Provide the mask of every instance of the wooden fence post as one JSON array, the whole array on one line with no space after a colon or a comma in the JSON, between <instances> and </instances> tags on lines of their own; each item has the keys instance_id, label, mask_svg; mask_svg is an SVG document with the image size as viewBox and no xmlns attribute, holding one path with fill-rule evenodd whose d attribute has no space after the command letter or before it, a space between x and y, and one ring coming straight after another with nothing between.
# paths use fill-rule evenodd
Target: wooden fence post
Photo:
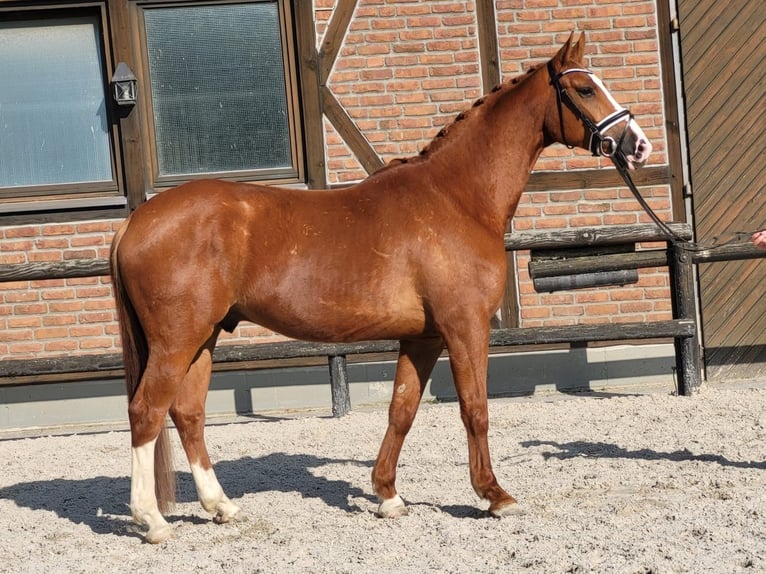
<instances>
[{"instance_id":1,"label":"wooden fence post","mask_svg":"<svg viewBox=\"0 0 766 574\"><path fill-rule=\"evenodd\" d=\"M330 355L328 358L330 374L330 381L332 400L332 411L333 417L340 417L349 413L351 408L347 367L347 359L345 355Z\"/></svg>"},{"instance_id":2,"label":"wooden fence post","mask_svg":"<svg viewBox=\"0 0 766 574\"><path fill-rule=\"evenodd\" d=\"M694 262L691 254L686 250L684 244L674 243L669 248L669 255L668 259L671 279L673 313L674 319L688 319L696 322L695 289L693 269ZM694 336L688 337L675 337L674 342L676 354L676 363L678 382L678 391L680 395L688 396L699 390L701 382L700 362L700 349L698 332L695 328Z\"/></svg>"}]
</instances>

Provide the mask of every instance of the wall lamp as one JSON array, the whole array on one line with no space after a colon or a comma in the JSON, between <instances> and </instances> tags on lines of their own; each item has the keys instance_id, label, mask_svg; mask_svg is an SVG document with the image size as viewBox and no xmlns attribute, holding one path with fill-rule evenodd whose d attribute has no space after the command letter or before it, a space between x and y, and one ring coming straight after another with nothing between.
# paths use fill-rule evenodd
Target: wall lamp
<instances>
[{"instance_id":1,"label":"wall lamp","mask_svg":"<svg viewBox=\"0 0 766 574\"><path fill-rule=\"evenodd\" d=\"M120 61L111 79L114 101L121 106L131 106L136 104L137 90L137 78L127 64Z\"/></svg>"}]
</instances>

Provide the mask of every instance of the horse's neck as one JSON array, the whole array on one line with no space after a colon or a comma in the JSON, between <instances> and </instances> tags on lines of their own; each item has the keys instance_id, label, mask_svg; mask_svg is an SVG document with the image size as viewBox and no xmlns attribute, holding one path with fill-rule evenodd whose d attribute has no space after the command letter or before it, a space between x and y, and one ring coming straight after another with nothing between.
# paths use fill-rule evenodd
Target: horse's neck
<instances>
[{"instance_id":1,"label":"horse's neck","mask_svg":"<svg viewBox=\"0 0 766 574\"><path fill-rule=\"evenodd\" d=\"M516 87L504 86L500 91L490 95L480 109L473 110L473 117L467 118L452 141L445 141L429 160L441 174L443 192L453 195L466 212L492 230L503 234L515 210L533 167L544 146L543 129L547 98L538 94L546 94L545 86L540 86L541 78L537 72Z\"/></svg>"}]
</instances>

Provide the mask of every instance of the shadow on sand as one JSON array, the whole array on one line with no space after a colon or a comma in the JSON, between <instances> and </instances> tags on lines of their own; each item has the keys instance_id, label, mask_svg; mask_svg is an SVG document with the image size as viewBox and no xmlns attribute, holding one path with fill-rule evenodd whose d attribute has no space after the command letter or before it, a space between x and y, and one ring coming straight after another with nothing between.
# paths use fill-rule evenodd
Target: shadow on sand
<instances>
[{"instance_id":1,"label":"shadow on sand","mask_svg":"<svg viewBox=\"0 0 766 574\"><path fill-rule=\"evenodd\" d=\"M343 460L282 453L274 453L258 458L246 457L233 461L222 461L214 467L228 497L236 500L246 494L270 491L281 492L297 492L306 498L319 498L329 506L352 513L359 512L359 507L349 504L349 498L365 498L374 502L376 497L342 480L332 480L313 474L310 469L330 464L350 464L372 468L374 461ZM128 505L130 494L130 477L98 477L78 480L56 479L21 483L0 489L0 498L14 501L18 506L38 510L47 510L76 524L86 524L94 533L138 536L138 530L133 526ZM191 473L178 472L177 502L195 502L197 497ZM206 522L198 516L170 514L168 521Z\"/></svg>"},{"instance_id":2,"label":"shadow on sand","mask_svg":"<svg viewBox=\"0 0 766 574\"><path fill-rule=\"evenodd\" d=\"M580 457L589 458L618 459L663 460L674 462L685 462L696 461L713 463L725 467L766 470L766 462L744 461L732 461L721 455L709 454L695 454L686 449L669 452L656 451L651 449L643 449L631 450L612 444L600 442L578 441L563 443L552 441L533 440L521 442L521 446L525 448L548 446L556 449L560 452L548 452L541 454L545 459L554 458L561 460Z\"/></svg>"}]
</instances>

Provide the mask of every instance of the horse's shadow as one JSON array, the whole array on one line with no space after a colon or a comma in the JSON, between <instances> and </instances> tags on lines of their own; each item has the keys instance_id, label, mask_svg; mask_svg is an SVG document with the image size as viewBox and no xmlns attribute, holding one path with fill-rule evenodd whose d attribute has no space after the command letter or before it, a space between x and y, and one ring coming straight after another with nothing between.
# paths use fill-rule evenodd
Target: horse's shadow
<instances>
[{"instance_id":1,"label":"horse's shadow","mask_svg":"<svg viewBox=\"0 0 766 574\"><path fill-rule=\"evenodd\" d=\"M612 444L601 442L577 441L562 443L551 441L532 440L522 442L521 447L530 448L545 446L555 448L559 452L546 452L541 455L546 459L553 458L561 460L576 458L630 459L653 460L666 460L674 462L685 462L694 461L714 463L726 467L766 470L766 461L741 461L731 460L721 455L711 454L695 454L685 448L680 450L665 452L648 449L631 450Z\"/></svg>"},{"instance_id":2,"label":"horse's shadow","mask_svg":"<svg viewBox=\"0 0 766 574\"><path fill-rule=\"evenodd\" d=\"M281 492L297 492L306 498L319 498L328 505L351 513L360 511L359 507L349 502L350 498L363 498L373 501L373 496L343 480L331 480L314 474L310 470L329 464L350 464L372 468L373 462L280 453L273 453L259 458L245 457L237 460L221 462L215 466L216 473L228 496L236 500L246 494L270 491ZM76 524L84 524L97 534L139 535L132 525L128 503L130 496L130 477L98 477L77 480L57 479L28 482L0 488L0 498L14 501L18 506L38 510L47 510ZM195 502L197 497L191 473L178 472L177 502ZM203 522L199 517L170 515L168 521Z\"/></svg>"}]
</instances>

